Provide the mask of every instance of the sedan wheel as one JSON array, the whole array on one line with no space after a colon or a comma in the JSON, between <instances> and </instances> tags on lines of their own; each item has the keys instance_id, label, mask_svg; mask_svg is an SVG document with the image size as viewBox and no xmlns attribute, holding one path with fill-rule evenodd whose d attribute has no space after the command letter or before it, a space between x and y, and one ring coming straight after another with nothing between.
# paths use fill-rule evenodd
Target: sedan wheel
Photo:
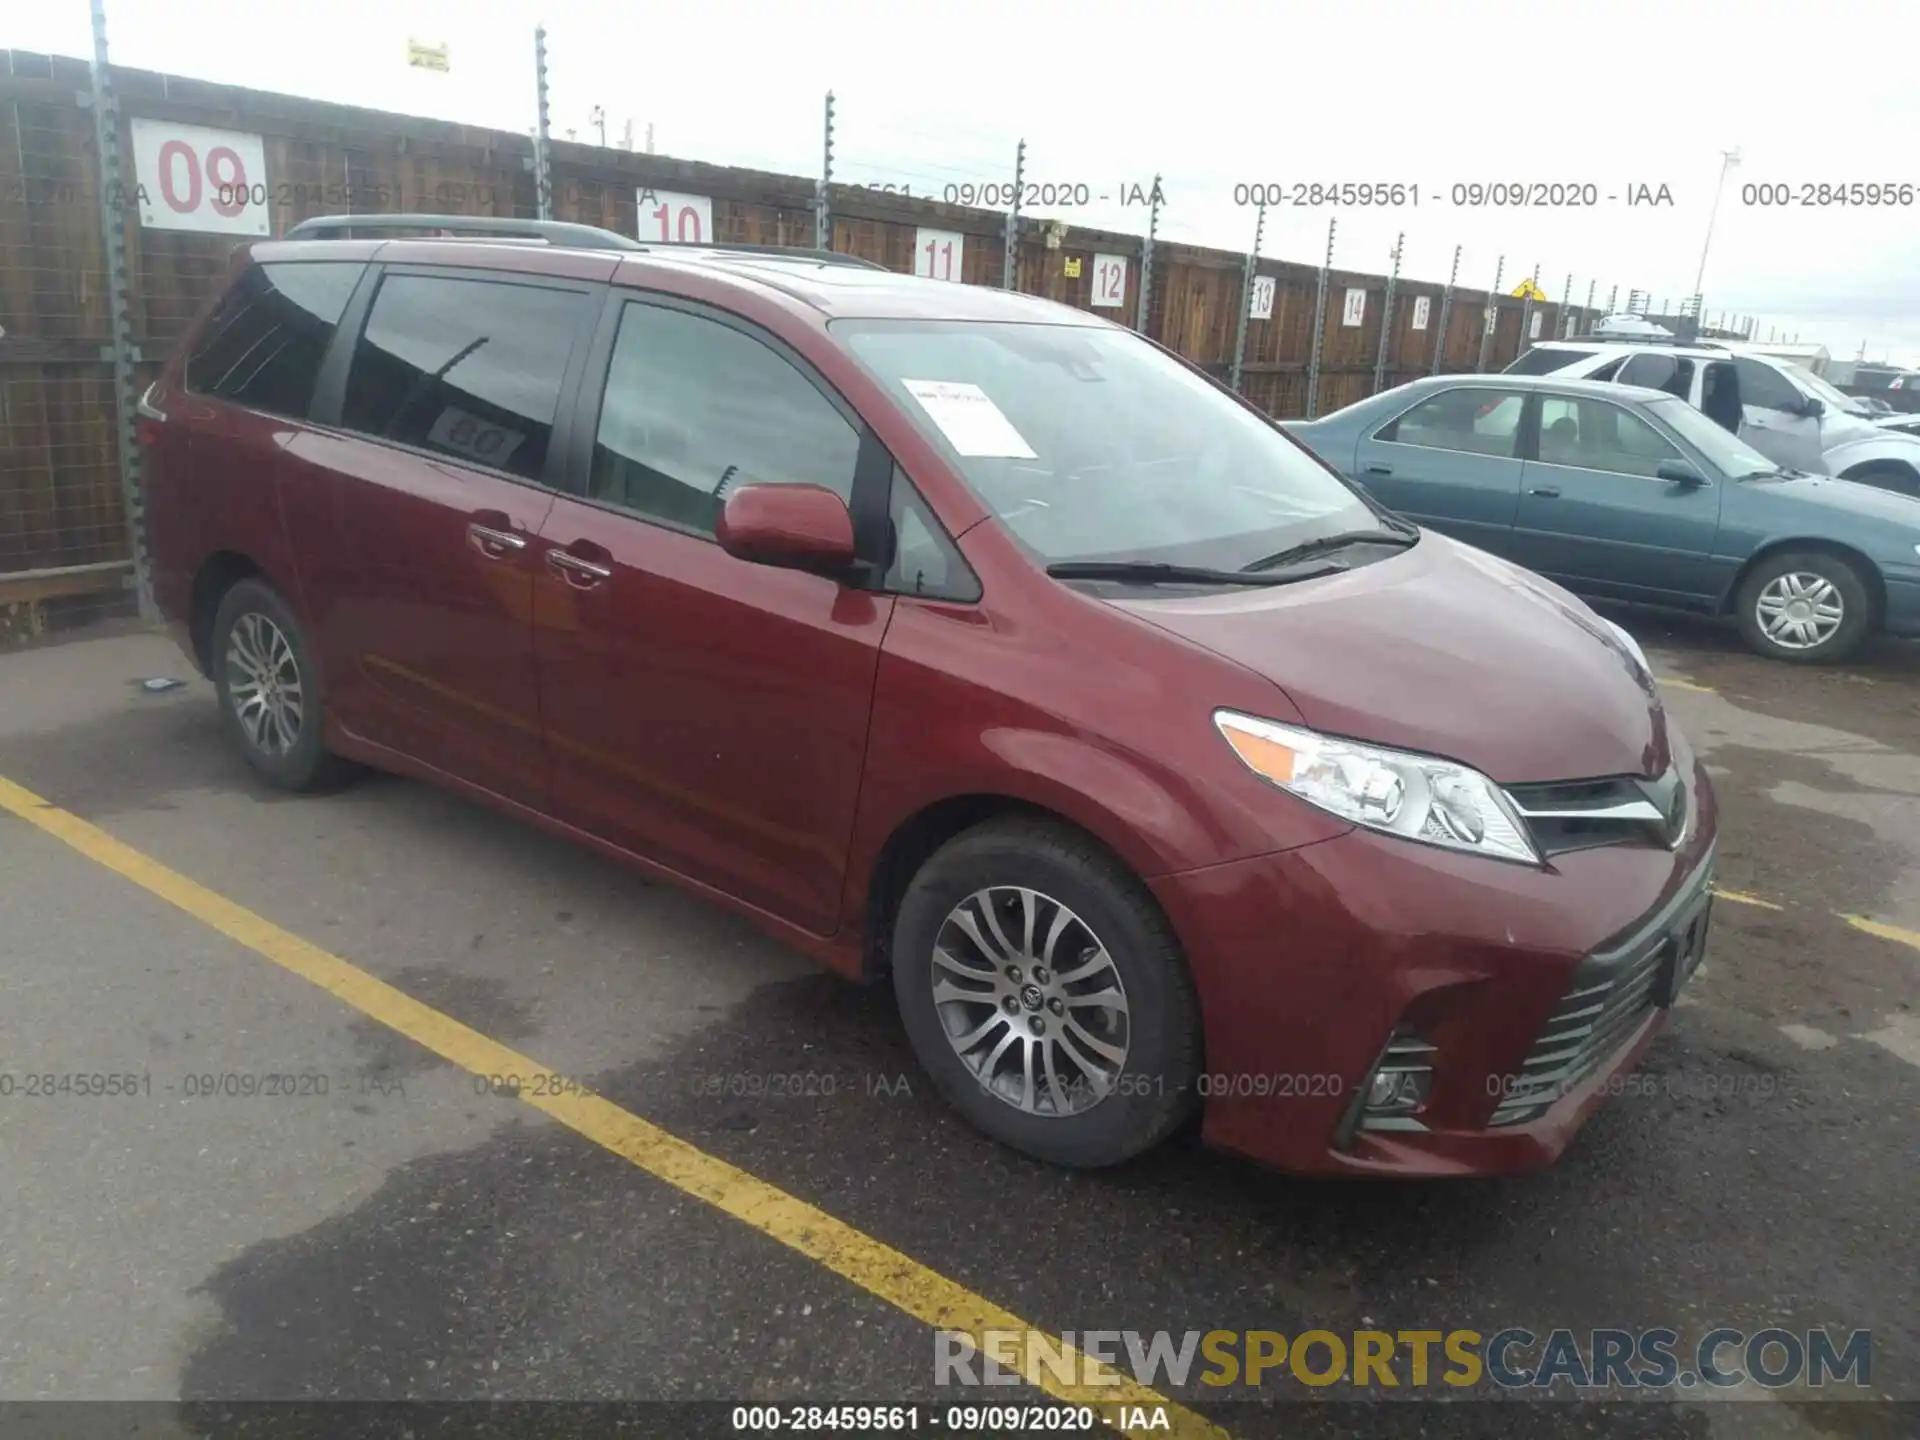
<instances>
[{"instance_id":1,"label":"sedan wheel","mask_svg":"<svg viewBox=\"0 0 1920 1440\"><path fill-rule=\"evenodd\" d=\"M1734 605L1742 636L1750 648L1767 657L1798 663L1827 663L1842 660L1859 648L1875 627L1873 594L1853 563L1832 552L1810 551L1774 554L1756 565L1742 581Z\"/></svg>"},{"instance_id":2,"label":"sedan wheel","mask_svg":"<svg viewBox=\"0 0 1920 1440\"><path fill-rule=\"evenodd\" d=\"M1828 642L1839 629L1845 617L1845 601L1837 587L1823 576L1808 572L1794 572L1776 577L1765 586L1756 601L1755 618L1771 642L1790 650L1809 650Z\"/></svg>"}]
</instances>

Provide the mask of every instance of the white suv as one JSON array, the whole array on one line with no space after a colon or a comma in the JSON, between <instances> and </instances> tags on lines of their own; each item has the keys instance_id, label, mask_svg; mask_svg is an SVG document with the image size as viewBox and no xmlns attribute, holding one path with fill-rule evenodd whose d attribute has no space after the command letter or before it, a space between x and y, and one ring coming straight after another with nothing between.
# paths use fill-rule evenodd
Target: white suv
<instances>
[{"instance_id":1,"label":"white suv","mask_svg":"<svg viewBox=\"0 0 1920 1440\"><path fill-rule=\"evenodd\" d=\"M1506 368L1506 373L1603 380L1661 390L1683 399L1783 468L1832 475L1920 497L1920 438L1873 423L1863 403L1841 392L1802 367L1728 343L1633 341L1576 338L1536 343Z\"/></svg>"}]
</instances>

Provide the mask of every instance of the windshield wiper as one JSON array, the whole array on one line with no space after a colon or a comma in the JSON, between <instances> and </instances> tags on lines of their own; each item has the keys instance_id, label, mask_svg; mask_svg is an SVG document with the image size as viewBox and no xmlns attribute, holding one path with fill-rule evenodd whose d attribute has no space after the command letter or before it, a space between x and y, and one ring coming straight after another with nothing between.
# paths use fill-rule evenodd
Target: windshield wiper
<instances>
[{"instance_id":1,"label":"windshield wiper","mask_svg":"<svg viewBox=\"0 0 1920 1440\"><path fill-rule=\"evenodd\" d=\"M1245 572L1260 572L1310 555L1364 543L1387 544L1402 548L1412 546L1418 539L1418 530L1401 528L1343 532L1309 540L1257 560L1244 567Z\"/></svg>"},{"instance_id":2,"label":"windshield wiper","mask_svg":"<svg viewBox=\"0 0 1920 1440\"><path fill-rule=\"evenodd\" d=\"M1069 580L1107 580L1141 584L1180 583L1253 586L1286 584L1340 572L1345 566L1331 563L1305 568L1263 572L1259 574L1161 562L1116 560L1060 562L1047 566L1046 573L1051 577Z\"/></svg>"}]
</instances>

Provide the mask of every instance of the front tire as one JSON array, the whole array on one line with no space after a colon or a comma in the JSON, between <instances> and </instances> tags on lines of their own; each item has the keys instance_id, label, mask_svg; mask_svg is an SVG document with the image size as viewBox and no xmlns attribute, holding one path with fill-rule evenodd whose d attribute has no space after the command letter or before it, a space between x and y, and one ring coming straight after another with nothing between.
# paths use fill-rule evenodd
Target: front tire
<instances>
[{"instance_id":1,"label":"front tire","mask_svg":"<svg viewBox=\"0 0 1920 1440\"><path fill-rule=\"evenodd\" d=\"M1090 838L1059 824L1019 819L989 821L949 841L915 876L900 906L891 950L895 993L905 1029L921 1064L950 1104L989 1136L1039 1159L1083 1169L1117 1164L1156 1146L1176 1128L1194 1103L1201 1050L1197 1000L1180 949L1164 917L1142 885Z\"/></svg>"},{"instance_id":2,"label":"front tire","mask_svg":"<svg viewBox=\"0 0 1920 1440\"><path fill-rule=\"evenodd\" d=\"M353 766L323 748L324 715L318 669L300 623L285 600L266 582L250 577L233 585L222 598L212 627L210 657L223 723L249 765L276 788L298 792L333 788L351 775Z\"/></svg>"},{"instance_id":3,"label":"front tire","mask_svg":"<svg viewBox=\"0 0 1920 1440\"><path fill-rule=\"evenodd\" d=\"M1835 663L1851 656L1870 635L1875 625L1874 604L1869 586L1854 564L1831 553L1813 551L1776 554L1761 562L1742 582L1735 603L1740 632L1750 649L1766 657L1801 664Z\"/></svg>"}]
</instances>

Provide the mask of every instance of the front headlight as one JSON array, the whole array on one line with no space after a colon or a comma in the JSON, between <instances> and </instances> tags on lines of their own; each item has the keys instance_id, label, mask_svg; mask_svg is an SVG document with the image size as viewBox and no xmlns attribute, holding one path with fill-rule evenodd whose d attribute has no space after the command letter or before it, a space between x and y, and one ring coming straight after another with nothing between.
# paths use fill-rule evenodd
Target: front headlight
<instances>
[{"instance_id":1,"label":"front headlight","mask_svg":"<svg viewBox=\"0 0 1920 1440\"><path fill-rule=\"evenodd\" d=\"M1599 617L1620 643L1635 660L1643 671L1651 676L1651 667L1641 646L1625 629L1616 623L1603 617Z\"/></svg>"},{"instance_id":2,"label":"front headlight","mask_svg":"<svg viewBox=\"0 0 1920 1440\"><path fill-rule=\"evenodd\" d=\"M1222 709L1213 713L1216 727L1241 760L1256 773L1282 790L1354 823L1419 842L1482 855L1537 864L1541 861L1522 821L1497 786L1478 771L1449 761L1335 738Z\"/></svg>"}]
</instances>

